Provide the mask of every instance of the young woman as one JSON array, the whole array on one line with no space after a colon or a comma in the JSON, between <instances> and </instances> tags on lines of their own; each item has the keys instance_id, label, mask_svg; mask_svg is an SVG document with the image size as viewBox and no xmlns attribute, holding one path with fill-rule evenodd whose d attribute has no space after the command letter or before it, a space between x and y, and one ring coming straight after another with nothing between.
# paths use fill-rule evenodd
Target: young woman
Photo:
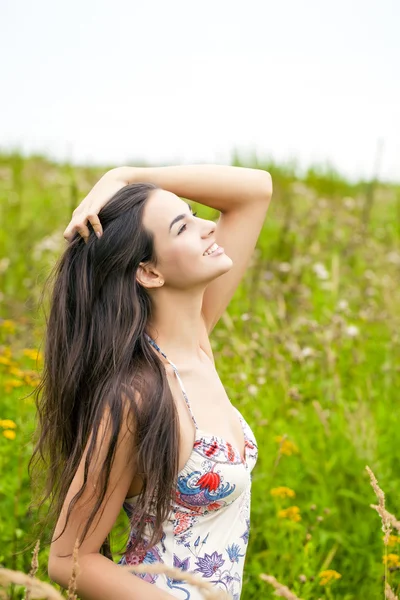
<instances>
[{"instance_id":1,"label":"young woman","mask_svg":"<svg viewBox=\"0 0 400 600\"><path fill-rule=\"evenodd\" d=\"M233 295L247 267L260 234L272 194L271 174L263 170L215 165L190 165L152 168L119 167L106 173L77 208L63 236L69 243L55 269L55 281L47 327L42 399L38 404L40 437L33 455L48 456L47 497L57 521L52 540L48 568L50 578L67 588L71 572L74 543L79 538L77 593L84 600L159 600L171 598L198 600L202 597L196 587L162 574L133 575L118 565L161 562L198 574L239 600L249 532L251 473L257 459L257 441L241 413L231 403L217 374L209 337ZM107 549L108 536L123 506L130 520L130 538L121 560L116 565ZM221 213L217 222L198 218L182 197L213 207Z\"/></svg>"}]
</instances>

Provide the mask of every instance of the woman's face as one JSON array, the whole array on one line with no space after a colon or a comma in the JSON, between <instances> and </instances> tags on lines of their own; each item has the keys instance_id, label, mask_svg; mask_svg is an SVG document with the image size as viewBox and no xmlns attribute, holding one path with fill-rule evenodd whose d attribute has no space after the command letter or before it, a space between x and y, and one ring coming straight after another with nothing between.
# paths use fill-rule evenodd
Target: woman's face
<instances>
[{"instance_id":1,"label":"woman's face","mask_svg":"<svg viewBox=\"0 0 400 600\"><path fill-rule=\"evenodd\" d=\"M187 289L199 285L203 287L210 281L230 270L233 264L232 260L224 253L218 254L204 255L205 250L214 242L219 243L215 238L216 224L212 221L194 216L189 205L174 194L162 189L158 189L151 192L144 208L143 221L143 226L154 234L155 246L158 263L155 269L141 277L142 281L147 284L153 281L157 283L161 278L166 286L178 289Z\"/></svg>"}]
</instances>

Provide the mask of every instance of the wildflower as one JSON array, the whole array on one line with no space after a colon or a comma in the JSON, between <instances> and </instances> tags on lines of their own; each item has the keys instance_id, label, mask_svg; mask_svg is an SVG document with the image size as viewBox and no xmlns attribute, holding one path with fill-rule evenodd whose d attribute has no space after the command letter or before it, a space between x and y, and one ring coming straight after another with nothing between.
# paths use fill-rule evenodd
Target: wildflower
<instances>
[{"instance_id":1,"label":"wildflower","mask_svg":"<svg viewBox=\"0 0 400 600\"><path fill-rule=\"evenodd\" d=\"M299 507L295 506L291 506L286 509L279 510L277 516L280 518L286 518L295 522L301 521L300 511Z\"/></svg>"},{"instance_id":2,"label":"wildflower","mask_svg":"<svg viewBox=\"0 0 400 600\"><path fill-rule=\"evenodd\" d=\"M3 436L11 440L15 439L16 435L15 431L13 430L4 430L3 432Z\"/></svg>"},{"instance_id":3,"label":"wildflower","mask_svg":"<svg viewBox=\"0 0 400 600\"><path fill-rule=\"evenodd\" d=\"M278 265L279 272L288 272L291 270L291 266L290 263L287 262L283 262Z\"/></svg>"},{"instance_id":4,"label":"wildflower","mask_svg":"<svg viewBox=\"0 0 400 600\"><path fill-rule=\"evenodd\" d=\"M395 535L389 535L388 541L387 545L391 547L395 546L396 544L400 543L400 537ZM385 540L385 536L381 539Z\"/></svg>"},{"instance_id":5,"label":"wildflower","mask_svg":"<svg viewBox=\"0 0 400 600\"><path fill-rule=\"evenodd\" d=\"M319 279L323 279L324 280L329 278L329 274L325 267L322 263L318 262L313 265L313 270Z\"/></svg>"},{"instance_id":6,"label":"wildflower","mask_svg":"<svg viewBox=\"0 0 400 600\"><path fill-rule=\"evenodd\" d=\"M36 387L38 384L40 380L41 379L36 376L37 377L32 377L32 376L28 374L28 375L25 374L24 380L25 384L32 387Z\"/></svg>"},{"instance_id":7,"label":"wildflower","mask_svg":"<svg viewBox=\"0 0 400 600\"><path fill-rule=\"evenodd\" d=\"M0 356L0 364L7 365L5 366L9 366L13 363L12 362L9 357L4 356Z\"/></svg>"},{"instance_id":8,"label":"wildflower","mask_svg":"<svg viewBox=\"0 0 400 600\"><path fill-rule=\"evenodd\" d=\"M39 351L35 349L31 349L27 348L23 350L23 355L35 361L37 360L40 361L43 359L43 354Z\"/></svg>"},{"instance_id":9,"label":"wildflower","mask_svg":"<svg viewBox=\"0 0 400 600\"><path fill-rule=\"evenodd\" d=\"M399 555L395 554L388 554L383 557L383 563L389 566L390 567L400 567L400 559Z\"/></svg>"},{"instance_id":10,"label":"wildflower","mask_svg":"<svg viewBox=\"0 0 400 600\"><path fill-rule=\"evenodd\" d=\"M6 420L0 420L0 427L6 428L8 429L12 429L16 428L16 426L15 422L9 419L4 419Z\"/></svg>"},{"instance_id":11,"label":"wildflower","mask_svg":"<svg viewBox=\"0 0 400 600\"><path fill-rule=\"evenodd\" d=\"M275 436L275 441L276 441L281 444L280 445L279 452L288 456L289 456L295 453L298 453L298 449L296 445L282 436Z\"/></svg>"},{"instance_id":12,"label":"wildflower","mask_svg":"<svg viewBox=\"0 0 400 600\"><path fill-rule=\"evenodd\" d=\"M4 384L5 388L5 391L8 393L12 392L13 388L15 388L20 387L24 385L23 381L22 381L15 379L11 379L9 380L5 380Z\"/></svg>"},{"instance_id":13,"label":"wildflower","mask_svg":"<svg viewBox=\"0 0 400 600\"><path fill-rule=\"evenodd\" d=\"M359 330L357 326L353 325L349 325L346 329L346 334L350 337L355 337L359 334Z\"/></svg>"},{"instance_id":14,"label":"wildflower","mask_svg":"<svg viewBox=\"0 0 400 600\"><path fill-rule=\"evenodd\" d=\"M315 355L315 350L312 348L307 346L301 349L301 353L304 358Z\"/></svg>"},{"instance_id":15,"label":"wildflower","mask_svg":"<svg viewBox=\"0 0 400 600\"><path fill-rule=\"evenodd\" d=\"M344 299L341 299L337 304L337 309L345 311L348 307L348 301Z\"/></svg>"},{"instance_id":16,"label":"wildflower","mask_svg":"<svg viewBox=\"0 0 400 600\"><path fill-rule=\"evenodd\" d=\"M272 488L270 491L271 495L274 497L284 498L288 497L292 498L296 495L294 490L290 489L289 487L281 486L282 487Z\"/></svg>"},{"instance_id":17,"label":"wildflower","mask_svg":"<svg viewBox=\"0 0 400 600\"><path fill-rule=\"evenodd\" d=\"M333 581L341 578L341 576L337 571L333 570L326 570L319 573L319 577L321 578L320 583L320 585L327 585L331 583Z\"/></svg>"},{"instance_id":18,"label":"wildflower","mask_svg":"<svg viewBox=\"0 0 400 600\"><path fill-rule=\"evenodd\" d=\"M3 320L3 322L1 324L1 328L6 332L13 334L15 333L15 322L11 320Z\"/></svg>"},{"instance_id":19,"label":"wildflower","mask_svg":"<svg viewBox=\"0 0 400 600\"><path fill-rule=\"evenodd\" d=\"M9 372L10 374L15 376L16 377L23 377L24 375L24 371L18 368L14 367L13 367L9 369Z\"/></svg>"}]
</instances>

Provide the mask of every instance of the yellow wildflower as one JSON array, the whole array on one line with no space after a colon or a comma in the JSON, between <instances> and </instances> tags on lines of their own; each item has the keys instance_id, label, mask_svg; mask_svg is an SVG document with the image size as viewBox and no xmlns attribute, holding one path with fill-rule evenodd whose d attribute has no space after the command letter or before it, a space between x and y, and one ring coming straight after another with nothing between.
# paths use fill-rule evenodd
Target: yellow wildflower
<instances>
[{"instance_id":1,"label":"yellow wildflower","mask_svg":"<svg viewBox=\"0 0 400 600\"><path fill-rule=\"evenodd\" d=\"M5 366L10 366L12 363L11 359L5 356L0 356L0 364L7 365Z\"/></svg>"},{"instance_id":2,"label":"yellow wildflower","mask_svg":"<svg viewBox=\"0 0 400 600\"><path fill-rule=\"evenodd\" d=\"M289 456L295 453L299 452L297 447L294 443L287 439L282 436L275 436L275 441L279 443L280 445L279 452L282 454Z\"/></svg>"},{"instance_id":3,"label":"yellow wildflower","mask_svg":"<svg viewBox=\"0 0 400 600\"><path fill-rule=\"evenodd\" d=\"M277 516L280 518L286 518L295 522L301 521L300 511L299 507L295 506L292 506L285 509L279 510Z\"/></svg>"},{"instance_id":4,"label":"yellow wildflower","mask_svg":"<svg viewBox=\"0 0 400 600\"><path fill-rule=\"evenodd\" d=\"M36 378L29 376L31 375L26 375L24 379L26 385L33 387L35 387L39 384L40 380L40 378L36 377Z\"/></svg>"},{"instance_id":5,"label":"yellow wildflower","mask_svg":"<svg viewBox=\"0 0 400 600\"><path fill-rule=\"evenodd\" d=\"M12 429L16 428L16 426L15 422L9 419L4 419L6 420L0 420L0 427L6 428L8 429Z\"/></svg>"},{"instance_id":6,"label":"yellow wildflower","mask_svg":"<svg viewBox=\"0 0 400 600\"><path fill-rule=\"evenodd\" d=\"M11 352L11 347L9 346L2 346L2 355L7 358L11 358L12 353Z\"/></svg>"},{"instance_id":7,"label":"yellow wildflower","mask_svg":"<svg viewBox=\"0 0 400 600\"><path fill-rule=\"evenodd\" d=\"M395 554L388 554L383 557L383 561L385 565L386 564L390 567L400 567L400 559L399 555Z\"/></svg>"},{"instance_id":8,"label":"yellow wildflower","mask_svg":"<svg viewBox=\"0 0 400 600\"><path fill-rule=\"evenodd\" d=\"M290 489L289 487L281 486L282 487L272 488L270 491L271 495L274 497L284 498L289 497L293 498L296 495L294 490Z\"/></svg>"},{"instance_id":9,"label":"yellow wildflower","mask_svg":"<svg viewBox=\"0 0 400 600\"><path fill-rule=\"evenodd\" d=\"M17 377L23 377L24 375L24 371L18 368L14 367L11 367L8 372L12 375L16 376Z\"/></svg>"},{"instance_id":10,"label":"yellow wildflower","mask_svg":"<svg viewBox=\"0 0 400 600\"><path fill-rule=\"evenodd\" d=\"M24 355L35 361L37 360L40 361L43 359L43 354L39 351L36 349L30 349L28 348L23 350L23 355Z\"/></svg>"},{"instance_id":11,"label":"yellow wildflower","mask_svg":"<svg viewBox=\"0 0 400 600\"><path fill-rule=\"evenodd\" d=\"M320 585L327 585L331 583L333 581L341 578L341 576L337 571L333 570L326 570L319 573L319 577L321 578L320 583Z\"/></svg>"},{"instance_id":12,"label":"yellow wildflower","mask_svg":"<svg viewBox=\"0 0 400 600\"><path fill-rule=\"evenodd\" d=\"M16 379L11 379L9 380L5 380L4 384L5 388L5 391L8 393L12 392L13 388L15 388L20 387L24 385L24 382Z\"/></svg>"},{"instance_id":13,"label":"yellow wildflower","mask_svg":"<svg viewBox=\"0 0 400 600\"><path fill-rule=\"evenodd\" d=\"M3 329L7 332L12 334L15 333L15 322L11 320L3 320L3 321L0 326Z\"/></svg>"},{"instance_id":14,"label":"yellow wildflower","mask_svg":"<svg viewBox=\"0 0 400 600\"><path fill-rule=\"evenodd\" d=\"M4 430L3 432L3 436L11 440L15 439L16 435L15 431L13 430Z\"/></svg>"},{"instance_id":15,"label":"yellow wildflower","mask_svg":"<svg viewBox=\"0 0 400 600\"><path fill-rule=\"evenodd\" d=\"M399 543L400 543L400 537L395 535L389 535L388 546L392 547ZM385 539L385 535L381 538L384 540Z\"/></svg>"}]
</instances>

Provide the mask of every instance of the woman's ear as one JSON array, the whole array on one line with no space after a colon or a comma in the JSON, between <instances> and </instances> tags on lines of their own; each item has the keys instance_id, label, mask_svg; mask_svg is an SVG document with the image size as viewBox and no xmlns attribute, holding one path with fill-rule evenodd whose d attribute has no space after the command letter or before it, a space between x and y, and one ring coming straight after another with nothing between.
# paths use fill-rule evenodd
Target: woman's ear
<instances>
[{"instance_id":1,"label":"woman's ear","mask_svg":"<svg viewBox=\"0 0 400 600\"><path fill-rule=\"evenodd\" d=\"M140 263L136 273L136 279L140 285L146 288L154 288L159 287L164 283L161 274L153 270L150 266L143 263Z\"/></svg>"}]
</instances>

